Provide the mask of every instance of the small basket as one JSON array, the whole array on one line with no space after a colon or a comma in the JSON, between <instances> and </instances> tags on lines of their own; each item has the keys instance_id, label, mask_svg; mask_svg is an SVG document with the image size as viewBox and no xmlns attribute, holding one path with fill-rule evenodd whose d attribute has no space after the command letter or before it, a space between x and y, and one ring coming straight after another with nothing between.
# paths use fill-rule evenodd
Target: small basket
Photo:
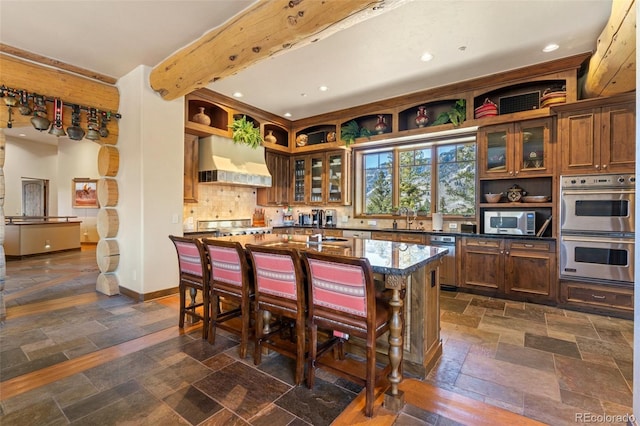
<instances>
[{"instance_id":1,"label":"small basket","mask_svg":"<svg viewBox=\"0 0 640 426\"><path fill-rule=\"evenodd\" d=\"M476 119L493 116L498 116L498 108L496 104L492 102L489 98L486 98L483 104L479 107L474 110L474 116Z\"/></svg>"},{"instance_id":2,"label":"small basket","mask_svg":"<svg viewBox=\"0 0 640 426\"><path fill-rule=\"evenodd\" d=\"M540 107L542 108L549 107L556 104L561 104L566 103L566 90L556 91L551 91L551 89L548 89L543 92L543 96L540 100Z\"/></svg>"}]
</instances>

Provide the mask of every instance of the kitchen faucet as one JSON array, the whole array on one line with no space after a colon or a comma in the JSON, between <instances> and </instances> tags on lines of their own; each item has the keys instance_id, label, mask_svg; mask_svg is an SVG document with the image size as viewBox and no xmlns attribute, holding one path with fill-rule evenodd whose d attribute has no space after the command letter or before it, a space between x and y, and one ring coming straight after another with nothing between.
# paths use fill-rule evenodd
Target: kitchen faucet
<instances>
[{"instance_id":1,"label":"kitchen faucet","mask_svg":"<svg viewBox=\"0 0 640 426\"><path fill-rule=\"evenodd\" d=\"M408 207L400 207L398 210L397 214L400 215L405 215L406 225L406 229L411 229L411 226L417 217L417 213L413 210Z\"/></svg>"}]
</instances>

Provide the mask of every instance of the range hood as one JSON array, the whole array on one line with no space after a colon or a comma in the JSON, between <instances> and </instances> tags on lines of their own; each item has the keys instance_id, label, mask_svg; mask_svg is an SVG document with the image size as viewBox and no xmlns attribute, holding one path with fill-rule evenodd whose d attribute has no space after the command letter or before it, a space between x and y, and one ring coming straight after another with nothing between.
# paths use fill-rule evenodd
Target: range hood
<instances>
[{"instance_id":1,"label":"range hood","mask_svg":"<svg viewBox=\"0 0 640 426\"><path fill-rule=\"evenodd\" d=\"M242 185L256 187L272 187L272 178L266 165L264 147L252 148L244 144L235 144L232 139L213 135L199 139L199 166L198 179L200 183L220 183L232 185Z\"/></svg>"}]
</instances>

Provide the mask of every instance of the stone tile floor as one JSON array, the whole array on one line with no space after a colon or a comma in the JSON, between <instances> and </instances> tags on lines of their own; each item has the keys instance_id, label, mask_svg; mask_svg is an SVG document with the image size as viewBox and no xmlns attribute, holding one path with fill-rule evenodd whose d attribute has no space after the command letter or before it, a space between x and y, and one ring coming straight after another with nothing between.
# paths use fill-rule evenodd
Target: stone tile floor
<instances>
[{"instance_id":1,"label":"stone tile floor","mask_svg":"<svg viewBox=\"0 0 640 426\"><path fill-rule=\"evenodd\" d=\"M9 398L3 396L0 382L0 425L115 424L176 424L329 425L356 396L361 387L321 372L314 389L293 385L292 361L275 354L264 359L259 368L254 366L251 358L238 359L236 337L222 332L213 346L201 340L199 330L167 340ZM607 424L626 424L622 419L631 412L633 322L532 304L507 301L454 292L443 292L441 299L441 331L445 353L425 382L552 425L575 424L578 415L609 415ZM31 259L8 263L5 295L9 316L0 328L0 378L2 382L177 325L176 308L156 301L138 303L125 296L97 296L94 301L41 312L36 309L26 313L19 309L52 299L95 294L95 252L57 254L46 261ZM395 424L456 424L452 420L406 405Z\"/></svg>"}]
</instances>

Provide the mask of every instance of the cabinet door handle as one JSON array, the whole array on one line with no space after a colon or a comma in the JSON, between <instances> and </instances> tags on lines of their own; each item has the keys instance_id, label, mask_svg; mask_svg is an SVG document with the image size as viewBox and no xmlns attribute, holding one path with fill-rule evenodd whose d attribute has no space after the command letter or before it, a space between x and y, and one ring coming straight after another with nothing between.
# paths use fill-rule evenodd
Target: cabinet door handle
<instances>
[{"instance_id":1,"label":"cabinet door handle","mask_svg":"<svg viewBox=\"0 0 640 426\"><path fill-rule=\"evenodd\" d=\"M598 170L600 169L600 165L595 165L595 169Z\"/></svg>"},{"instance_id":2,"label":"cabinet door handle","mask_svg":"<svg viewBox=\"0 0 640 426\"><path fill-rule=\"evenodd\" d=\"M518 175L519 171L515 171L515 173L513 174Z\"/></svg>"},{"instance_id":3,"label":"cabinet door handle","mask_svg":"<svg viewBox=\"0 0 640 426\"><path fill-rule=\"evenodd\" d=\"M532 244L524 244L524 247L528 248L532 248L535 246Z\"/></svg>"},{"instance_id":4,"label":"cabinet door handle","mask_svg":"<svg viewBox=\"0 0 640 426\"><path fill-rule=\"evenodd\" d=\"M505 255L509 255L510 252L509 251L505 251L504 253Z\"/></svg>"},{"instance_id":5,"label":"cabinet door handle","mask_svg":"<svg viewBox=\"0 0 640 426\"><path fill-rule=\"evenodd\" d=\"M605 164L603 165L602 166L603 169L607 169L608 165Z\"/></svg>"},{"instance_id":6,"label":"cabinet door handle","mask_svg":"<svg viewBox=\"0 0 640 426\"><path fill-rule=\"evenodd\" d=\"M592 298L602 300L606 298L606 296L592 294Z\"/></svg>"}]
</instances>

